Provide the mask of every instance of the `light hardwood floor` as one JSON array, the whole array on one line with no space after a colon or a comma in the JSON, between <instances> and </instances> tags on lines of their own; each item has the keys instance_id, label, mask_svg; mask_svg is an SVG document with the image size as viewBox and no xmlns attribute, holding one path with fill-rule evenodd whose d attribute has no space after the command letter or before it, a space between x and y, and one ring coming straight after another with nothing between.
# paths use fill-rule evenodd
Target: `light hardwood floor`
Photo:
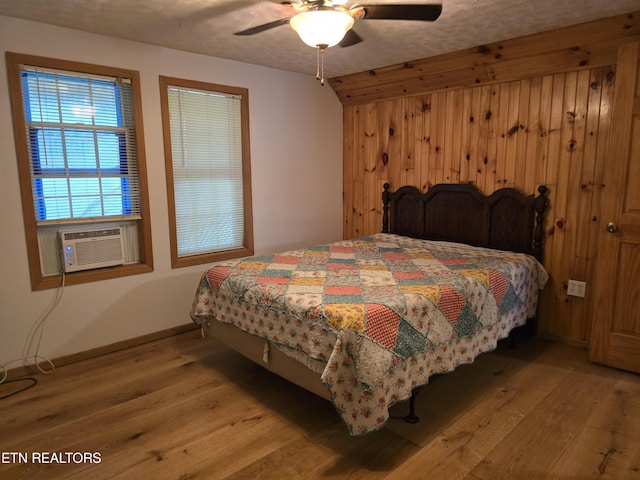
<instances>
[{"instance_id":1,"label":"light hardwood floor","mask_svg":"<svg viewBox=\"0 0 640 480\"><path fill-rule=\"evenodd\" d=\"M9 479L253 479L338 478L361 479L455 479L480 480L548 478L562 480L640 478L640 376L588 363L585 350L539 339L525 339L515 351L505 345L427 386L417 398L417 410L422 420L414 426L401 421L408 405L398 404L391 409L392 418L383 430L362 438L350 438L330 403L290 384L194 331L59 368L51 375L37 375L38 384L29 390L0 401L0 479ZM100 463L45 464L32 461L32 454L40 452L97 452ZM0 385L1 396L16 384ZM21 464L19 454L26 454L27 462Z\"/></svg>"}]
</instances>

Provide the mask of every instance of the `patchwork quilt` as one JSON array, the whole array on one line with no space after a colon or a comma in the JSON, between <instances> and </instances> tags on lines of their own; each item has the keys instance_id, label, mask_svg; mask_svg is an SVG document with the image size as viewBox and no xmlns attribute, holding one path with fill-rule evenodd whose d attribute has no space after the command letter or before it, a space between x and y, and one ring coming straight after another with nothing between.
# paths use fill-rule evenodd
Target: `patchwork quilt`
<instances>
[{"instance_id":1,"label":"patchwork quilt","mask_svg":"<svg viewBox=\"0 0 640 480\"><path fill-rule=\"evenodd\" d=\"M256 256L219 262L204 273L194 299L191 316L198 325L214 320L229 323L247 332L267 339L287 353L319 371L322 381L330 391L333 403L352 435L362 435L381 428L389 418L388 406L410 397L414 387L426 384L432 374L452 371L457 365L473 362L477 355L495 348L498 340L506 337L512 329L525 323L526 319L535 316L539 291L549 278L544 268L531 256L452 243L421 240L389 234L376 235L277 254Z\"/></svg>"}]
</instances>

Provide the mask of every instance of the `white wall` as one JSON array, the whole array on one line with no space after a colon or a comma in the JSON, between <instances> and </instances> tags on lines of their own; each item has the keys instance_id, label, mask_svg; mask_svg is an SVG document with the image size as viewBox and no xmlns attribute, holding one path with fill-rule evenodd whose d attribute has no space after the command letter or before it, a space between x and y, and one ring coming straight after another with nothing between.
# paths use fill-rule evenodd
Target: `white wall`
<instances>
[{"instance_id":1,"label":"white wall","mask_svg":"<svg viewBox=\"0 0 640 480\"><path fill-rule=\"evenodd\" d=\"M171 270L169 247L167 205L160 111L158 75L164 75L249 88L254 233L256 253L265 253L342 239L342 107L329 86L321 87L314 77L178 51L0 16L0 191L0 269L0 365L22 356L33 335L34 327L55 296L55 290L31 292L15 151L10 111L4 52L8 51L139 70L141 75L144 130L149 186L154 262L153 273L66 287L61 301L47 319L41 349L41 354L55 358L191 322L188 315L197 283L206 265Z\"/></svg>"}]
</instances>

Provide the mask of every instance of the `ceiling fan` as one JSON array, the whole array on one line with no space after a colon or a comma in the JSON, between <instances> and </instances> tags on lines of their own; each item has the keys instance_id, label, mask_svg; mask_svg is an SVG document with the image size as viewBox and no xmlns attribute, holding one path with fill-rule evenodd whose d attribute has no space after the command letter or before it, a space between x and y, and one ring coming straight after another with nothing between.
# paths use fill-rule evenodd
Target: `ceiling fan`
<instances>
[{"instance_id":1,"label":"ceiling fan","mask_svg":"<svg viewBox=\"0 0 640 480\"><path fill-rule=\"evenodd\" d=\"M298 34L303 42L312 47L316 48L318 53L318 70L315 76L324 84L321 61L322 55L327 48L336 45L347 47L359 43L363 40L352 28L356 19L363 20L401 20L434 21L439 17L442 11L442 4L372 4L345 6L349 0L315 0L281 1L272 0L270 1L292 6L292 15L234 33L239 36L248 36L256 34L284 25L289 24Z\"/></svg>"}]
</instances>

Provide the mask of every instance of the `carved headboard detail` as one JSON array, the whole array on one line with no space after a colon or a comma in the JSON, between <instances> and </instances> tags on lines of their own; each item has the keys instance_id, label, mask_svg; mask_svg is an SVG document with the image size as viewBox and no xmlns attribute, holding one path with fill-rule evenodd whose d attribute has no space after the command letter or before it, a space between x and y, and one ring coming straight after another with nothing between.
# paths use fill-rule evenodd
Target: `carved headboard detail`
<instances>
[{"instance_id":1,"label":"carved headboard detail","mask_svg":"<svg viewBox=\"0 0 640 480\"><path fill-rule=\"evenodd\" d=\"M487 196L471 184L438 184L431 187L425 194L413 186L404 186L393 192L389 190L390 186L387 182L382 193L383 207L383 233L392 233L417 238L465 243L472 245L531 254L542 262L544 231L543 227L544 213L548 204L547 186L540 186L536 197L525 195L515 188L502 188Z\"/></svg>"}]
</instances>

